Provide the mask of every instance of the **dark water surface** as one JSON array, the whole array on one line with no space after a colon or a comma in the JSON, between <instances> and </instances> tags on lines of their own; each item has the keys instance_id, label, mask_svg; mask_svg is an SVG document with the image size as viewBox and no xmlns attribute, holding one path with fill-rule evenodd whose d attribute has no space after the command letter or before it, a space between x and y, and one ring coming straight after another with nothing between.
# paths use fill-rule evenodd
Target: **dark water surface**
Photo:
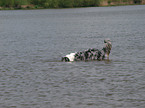
<instances>
[{"instance_id":1,"label":"dark water surface","mask_svg":"<svg viewBox=\"0 0 145 108\"><path fill-rule=\"evenodd\" d=\"M18 10L0 11L0 108L145 108L145 8L144 4L139 6L130 6L108 7L81 8L69 9L57 9L35 10ZM111 38L113 47L110 56L110 60L99 61L77 62L66 63L60 61L62 56L69 53L82 50L93 47L94 48L102 48L104 38Z\"/></svg>"}]
</instances>

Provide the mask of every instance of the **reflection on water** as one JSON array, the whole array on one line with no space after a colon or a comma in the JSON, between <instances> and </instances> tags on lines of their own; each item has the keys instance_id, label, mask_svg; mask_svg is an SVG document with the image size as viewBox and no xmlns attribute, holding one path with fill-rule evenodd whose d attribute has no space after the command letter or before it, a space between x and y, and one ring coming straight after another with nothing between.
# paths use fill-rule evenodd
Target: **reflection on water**
<instances>
[{"instance_id":1,"label":"reflection on water","mask_svg":"<svg viewBox=\"0 0 145 108\"><path fill-rule=\"evenodd\" d=\"M145 25L145 7L143 6L130 6L108 7L81 8L69 9L27 10L0 11L0 98L0 107L5 108L19 107L24 108L62 108L67 107L76 108L114 108L120 107L125 108L130 108L134 107L141 108L145 108L145 94L144 96L145 88L145 76L144 72L145 58L145 43L143 42L145 33L144 31ZM111 38L113 47L110 56L110 60L98 61L91 61L83 62L83 61L67 63L60 60L62 56L72 52L83 50L90 48L103 48L103 40L106 38Z\"/></svg>"}]
</instances>

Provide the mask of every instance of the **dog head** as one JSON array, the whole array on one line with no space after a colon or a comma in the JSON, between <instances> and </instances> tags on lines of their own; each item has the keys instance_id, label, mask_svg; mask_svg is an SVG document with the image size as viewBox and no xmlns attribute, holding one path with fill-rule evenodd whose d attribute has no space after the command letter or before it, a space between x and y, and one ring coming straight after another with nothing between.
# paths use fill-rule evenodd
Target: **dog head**
<instances>
[{"instance_id":1,"label":"dog head","mask_svg":"<svg viewBox=\"0 0 145 108\"><path fill-rule=\"evenodd\" d=\"M112 44L110 39L105 39L104 42L105 44L104 51L107 56L108 59L109 57L109 55L112 48Z\"/></svg>"}]
</instances>

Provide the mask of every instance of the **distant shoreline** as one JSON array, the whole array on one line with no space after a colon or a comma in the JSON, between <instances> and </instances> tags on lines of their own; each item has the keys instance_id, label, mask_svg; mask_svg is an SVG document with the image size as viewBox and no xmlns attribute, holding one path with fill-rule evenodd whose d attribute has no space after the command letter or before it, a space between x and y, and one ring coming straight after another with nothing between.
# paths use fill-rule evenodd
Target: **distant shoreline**
<instances>
[{"instance_id":1,"label":"distant shoreline","mask_svg":"<svg viewBox=\"0 0 145 108\"><path fill-rule=\"evenodd\" d=\"M120 6L135 5L145 5L145 0L118 0L120 1L116 0L100 0L98 4L97 3L92 5L81 5L83 4L76 5L72 4L70 5L66 5L60 6L62 5L58 6L60 5L56 6L49 6L43 5L37 4L39 5L35 4L26 3L24 4L12 4L14 5L10 4L4 5L0 5L0 10L24 10L39 9L65 9L74 8L78 8L93 7L105 7L116 6Z\"/></svg>"},{"instance_id":2,"label":"distant shoreline","mask_svg":"<svg viewBox=\"0 0 145 108\"><path fill-rule=\"evenodd\" d=\"M11 8L4 7L0 7L0 11L3 10L31 10L44 9L67 9L80 8L89 8L89 6L87 7L80 7L66 8L49 8L37 7L37 9L34 5L34 7L23 7L19 8L9 7ZM145 4L128 4L130 5L124 4L120 4L116 5L112 5L98 6L92 6L95 7L108 7L121 6L130 6L141 5L145 5ZM90 7L92 7L91 5Z\"/></svg>"}]
</instances>

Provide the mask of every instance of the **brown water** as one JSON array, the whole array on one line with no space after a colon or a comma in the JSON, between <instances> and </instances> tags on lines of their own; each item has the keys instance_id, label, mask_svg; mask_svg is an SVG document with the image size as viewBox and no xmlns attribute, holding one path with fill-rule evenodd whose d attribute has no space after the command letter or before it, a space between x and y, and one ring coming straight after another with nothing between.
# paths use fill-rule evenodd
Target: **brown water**
<instances>
[{"instance_id":1,"label":"brown water","mask_svg":"<svg viewBox=\"0 0 145 108\"><path fill-rule=\"evenodd\" d=\"M144 108L145 106L145 5L139 6L130 6L108 7L81 8L69 9L27 10L0 11L0 108ZM73 62L69 63L61 62L61 57L69 53L82 50L89 48L102 48L104 38L111 38L113 47L110 56L110 61L105 61Z\"/></svg>"}]
</instances>

